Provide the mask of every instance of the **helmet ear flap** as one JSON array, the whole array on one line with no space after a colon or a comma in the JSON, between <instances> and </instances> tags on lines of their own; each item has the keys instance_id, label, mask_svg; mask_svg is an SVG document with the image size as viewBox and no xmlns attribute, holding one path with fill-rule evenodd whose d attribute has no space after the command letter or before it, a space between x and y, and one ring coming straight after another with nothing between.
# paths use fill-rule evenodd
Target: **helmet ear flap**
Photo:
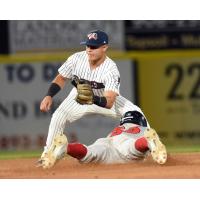
<instances>
[{"instance_id":1,"label":"helmet ear flap","mask_svg":"<svg viewBox=\"0 0 200 200\"><path fill-rule=\"evenodd\" d=\"M120 125L122 125L126 123L130 123L139 125L145 127L147 127L147 121L145 117L144 118L143 114L137 111L129 111L125 113L120 120Z\"/></svg>"}]
</instances>

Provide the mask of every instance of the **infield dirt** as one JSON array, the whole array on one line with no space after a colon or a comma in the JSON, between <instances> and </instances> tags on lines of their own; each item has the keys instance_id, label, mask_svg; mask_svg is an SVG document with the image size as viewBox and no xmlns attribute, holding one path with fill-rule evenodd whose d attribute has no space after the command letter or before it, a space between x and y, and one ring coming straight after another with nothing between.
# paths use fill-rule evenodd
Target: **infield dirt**
<instances>
[{"instance_id":1,"label":"infield dirt","mask_svg":"<svg viewBox=\"0 0 200 200\"><path fill-rule=\"evenodd\" d=\"M200 179L200 153L178 153L176 154L169 154L167 163L161 166L152 161L150 157L145 160L145 161L126 164L98 165L100 164L81 164L76 160L72 158L68 157L64 160L59 161L53 168L48 170L44 170L41 168L37 168L36 165L37 158L25 159L0 160L0 178L3 179L63 179L109 179L132 179L136 178L143 179L184 179Z\"/></svg>"}]
</instances>

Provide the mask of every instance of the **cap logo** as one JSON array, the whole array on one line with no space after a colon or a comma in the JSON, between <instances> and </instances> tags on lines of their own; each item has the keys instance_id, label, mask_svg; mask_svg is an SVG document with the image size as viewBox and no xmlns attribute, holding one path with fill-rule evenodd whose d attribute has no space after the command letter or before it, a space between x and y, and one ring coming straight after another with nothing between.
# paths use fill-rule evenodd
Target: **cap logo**
<instances>
[{"instance_id":1,"label":"cap logo","mask_svg":"<svg viewBox=\"0 0 200 200\"><path fill-rule=\"evenodd\" d=\"M93 39L96 40L97 40L97 33L91 33L87 35L89 40Z\"/></svg>"}]
</instances>

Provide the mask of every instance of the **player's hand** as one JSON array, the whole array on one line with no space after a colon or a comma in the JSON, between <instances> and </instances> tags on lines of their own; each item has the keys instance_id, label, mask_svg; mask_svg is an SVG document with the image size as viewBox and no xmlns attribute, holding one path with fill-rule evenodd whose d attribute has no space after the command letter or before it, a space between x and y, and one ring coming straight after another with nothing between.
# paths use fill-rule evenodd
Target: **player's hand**
<instances>
[{"instance_id":1,"label":"player's hand","mask_svg":"<svg viewBox=\"0 0 200 200\"><path fill-rule=\"evenodd\" d=\"M51 96L48 96L44 97L44 98L41 102L40 106L40 110L43 112L46 112L50 110L52 103L52 97Z\"/></svg>"}]
</instances>

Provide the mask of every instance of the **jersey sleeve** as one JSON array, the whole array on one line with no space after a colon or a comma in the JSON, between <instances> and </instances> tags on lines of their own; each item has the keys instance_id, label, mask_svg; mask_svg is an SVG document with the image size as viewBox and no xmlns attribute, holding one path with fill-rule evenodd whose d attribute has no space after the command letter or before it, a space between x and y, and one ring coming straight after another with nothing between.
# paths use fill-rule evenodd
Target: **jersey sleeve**
<instances>
[{"instance_id":1,"label":"jersey sleeve","mask_svg":"<svg viewBox=\"0 0 200 200\"><path fill-rule=\"evenodd\" d=\"M75 65L76 57L76 55L74 54L68 58L65 62L58 70L59 74L60 74L64 77L70 79L72 78L72 71Z\"/></svg>"},{"instance_id":2,"label":"jersey sleeve","mask_svg":"<svg viewBox=\"0 0 200 200\"><path fill-rule=\"evenodd\" d=\"M119 94L120 82L120 75L118 70L116 69L106 74L104 81L105 89L104 91L112 91L117 93L118 94Z\"/></svg>"}]
</instances>

